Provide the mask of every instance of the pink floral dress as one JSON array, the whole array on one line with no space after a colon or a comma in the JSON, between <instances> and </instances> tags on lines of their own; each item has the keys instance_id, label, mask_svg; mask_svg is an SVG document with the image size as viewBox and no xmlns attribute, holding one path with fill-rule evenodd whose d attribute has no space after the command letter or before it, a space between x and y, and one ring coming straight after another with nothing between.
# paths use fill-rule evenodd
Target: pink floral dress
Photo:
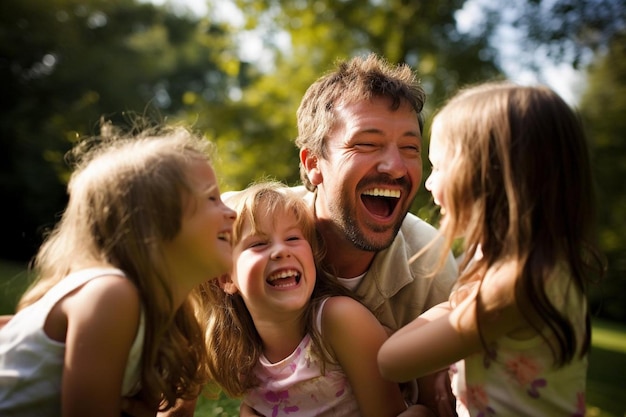
<instances>
[{"instance_id":1,"label":"pink floral dress","mask_svg":"<svg viewBox=\"0 0 626 417\"><path fill-rule=\"evenodd\" d=\"M457 412L459 417L530 416L560 416L585 417L585 387L587 368L587 358L576 355L570 364L558 369L554 367L550 348L544 339L538 335L528 340L516 340L506 337L500 339L493 347L491 355L484 353L476 354L456 363L451 369L452 388L457 400ZM550 279L548 293L554 305L577 325L577 334L581 335L584 329L586 305L585 298L572 286L568 287L569 277L563 270L561 274Z\"/></svg>"},{"instance_id":2,"label":"pink floral dress","mask_svg":"<svg viewBox=\"0 0 626 417\"><path fill-rule=\"evenodd\" d=\"M336 364L325 364L325 374L321 374L321 360L312 349L312 342L310 336L306 335L292 354L280 362L271 363L262 355L255 371L262 384L244 395L244 402L266 417L293 416L301 417L314 416L360 416L357 403L346 375L340 366ZM317 314L317 327L321 327L321 316L325 301L324 299Z\"/></svg>"}]
</instances>

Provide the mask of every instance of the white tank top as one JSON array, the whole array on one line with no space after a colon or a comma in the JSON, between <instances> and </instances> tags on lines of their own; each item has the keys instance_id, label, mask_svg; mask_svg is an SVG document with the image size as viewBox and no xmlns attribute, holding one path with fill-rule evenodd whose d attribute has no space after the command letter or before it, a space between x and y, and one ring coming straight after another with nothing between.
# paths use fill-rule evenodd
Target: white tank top
<instances>
[{"instance_id":1,"label":"white tank top","mask_svg":"<svg viewBox=\"0 0 626 417\"><path fill-rule=\"evenodd\" d=\"M15 416L59 416L61 412L61 382L65 348L65 344L52 339L45 334L43 327L51 309L65 296L94 278L109 275L125 276L121 270L110 268L95 268L78 271L67 276L51 289L38 301L18 312L0 331L0 415L4 417ZM140 377L140 360L144 342L145 324L144 313L142 309L138 331L130 351L121 394L125 396L138 392Z\"/></svg>"}]
</instances>

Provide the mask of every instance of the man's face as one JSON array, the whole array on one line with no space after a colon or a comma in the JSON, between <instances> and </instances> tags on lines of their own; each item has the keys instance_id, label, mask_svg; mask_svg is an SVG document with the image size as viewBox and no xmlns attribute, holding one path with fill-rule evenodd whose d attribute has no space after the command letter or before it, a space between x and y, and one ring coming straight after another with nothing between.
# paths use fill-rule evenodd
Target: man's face
<instances>
[{"instance_id":1,"label":"man's face","mask_svg":"<svg viewBox=\"0 0 626 417\"><path fill-rule=\"evenodd\" d=\"M342 231L357 248L368 251L379 251L389 246L395 237L418 189L422 177L421 138L417 115L406 102L395 111L390 110L390 100L385 98L375 98L369 101L357 102L337 107L337 124L326 140L326 157L317 156L307 170L309 177L318 190L316 205L316 217L331 222Z\"/></svg>"}]
</instances>

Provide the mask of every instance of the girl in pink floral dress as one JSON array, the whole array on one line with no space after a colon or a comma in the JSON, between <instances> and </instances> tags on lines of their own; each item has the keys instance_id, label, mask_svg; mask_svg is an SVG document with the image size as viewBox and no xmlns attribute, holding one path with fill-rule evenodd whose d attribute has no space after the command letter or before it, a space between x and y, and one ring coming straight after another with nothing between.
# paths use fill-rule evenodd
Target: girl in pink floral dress
<instances>
[{"instance_id":1,"label":"girl in pink floral dress","mask_svg":"<svg viewBox=\"0 0 626 417\"><path fill-rule=\"evenodd\" d=\"M320 254L314 220L306 203L285 186L270 182L255 185L225 200L238 214L233 230L233 274L209 281L203 291L207 300L207 340L212 376L229 396L243 397L244 407L266 417L289 416L398 416L427 416L414 406L408 411L397 383L383 379L378 369L376 355L387 334L372 313L354 298L334 279L317 273L315 261Z\"/></svg>"},{"instance_id":2,"label":"girl in pink floral dress","mask_svg":"<svg viewBox=\"0 0 626 417\"><path fill-rule=\"evenodd\" d=\"M583 130L576 115L561 98L548 88L515 86L509 83L488 83L459 92L438 114L433 121L429 155L433 168L426 185L441 208L441 232L448 247L458 238L462 238L465 254L461 267L462 273L449 301L428 311L392 336L381 348L378 356L381 373L392 380L405 381L450 366L453 391L456 395L458 416L584 416L587 355L590 342L590 327L586 299L587 284L592 275L603 274L603 258L592 245L593 194L590 164Z\"/></svg>"}]
</instances>

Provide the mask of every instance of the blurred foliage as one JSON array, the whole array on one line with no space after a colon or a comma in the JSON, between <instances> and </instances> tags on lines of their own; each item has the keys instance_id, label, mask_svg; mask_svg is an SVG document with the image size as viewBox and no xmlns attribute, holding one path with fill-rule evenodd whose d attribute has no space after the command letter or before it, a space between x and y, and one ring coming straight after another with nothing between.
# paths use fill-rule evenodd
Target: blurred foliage
<instances>
[{"instance_id":1,"label":"blurred foliage","mask_svg":"<svg viewBox=\"0 0 626 417\"><path fill-rule=\"evenodd\" d=\"M64 154L79 137L96 133L100 117L114 120L118 124L130 123L127 113L149 114L153 118L159 119L178 112L185 106L185 98L193 94L201 96L205 107L221 106L231 83L236 82L217 64L224 65L226 51L232 50L226 27L186 16L178 16L160 8L130 0L90 0L3 0L0 4L0 77L2 81L2 101L0 105L0 183L2 187L6 219L1 248L4 257L17 259L30 256L39 244L42 230L52 224L66 201L64 185L68 172L63 160Z\"/></svg>"},{"instance_id":2,"label":"blurred foliage","mask_svg":"<svg viewBox=\"0 0 626 417\"><path fill-rule=\"evenodd\" d=\"M581 100L580 109L586 123L592 146L592 154L598 191L599 242L608 259L609 273L600 284L592 288L592 301L600 311L600 315L616 319L626 320L626 184L624 180L626 176L626 98L626 30L613 38L607 48L589 68L587 90Z\"/></svg>"},{"instance_id":3,"label":"blurred foliage","mask_svg":"<svg viewBox=\"0 0 626 417\"><path fill-rule=\"evenodd\" d=\"M437 2L409 2L401 0L363 2L330 0L234 0L244 16L244 30L253 33L262 40L265 50L264 62L270 60L269 68L245 90L240 104L250 109L242 123L233 125L232 137L240 137L235 143L229 138L218 138L222 158L229 158L221 171L228 182L227 187L239 188L252 180L267 177L277 178L291 184L299 183L298 154L292 142L296 135L295 115L300 99L309 85L323 73L331 70L336 60L370 52L379 53L392 63L407 63L414 68L429 95L425 112L428 117L458 86L502 75L495 64L495 51L488 43L488 37L496 22L484 21L480 29L470 34L460 34L455 24L455 12L464 6L465 0L449 0ZM413 211L425 218L434 220L430 194L422 186L413 205ZM430 165L424 152L424 178L428 175Z\"/></svg>"},{"instance_id":4,"label":"blurred foliage","mask_svg":"<svg viewBox=\"0 0 626 417\"><path fill-rule=\"evenodd\" d=\"M509 25L519 30L521 34L520 61L525 65L536 70L548 59L555 63L567 62L576 68L584 68L599 53L605 51L607 46L626 26L626 0L518 0L514 2L503 0L477 0L474 2L481 5L483 14L491 16L499 21L501 25Z\"/></svg>"},{"instance_id":5,"label":"blurred foliage","mask_svg":"<svg viewBox=\"0 0 626 417\"><path fill-rule=\"evenodd\" d=\"M328 0L231 0L242 15L223 20L219 12L224 0L207 0L208 14L200 17L167 5L159 6L132 0L5 0L0 3L0 73L3 93L0 102L0 176L6 221L0 240L0 257L22 262L32 257L44 233L57 219L66 202L65 185L69 172L62 156L78 138L98 133L101 118L123 126L132 124L134 113L156 120L190 125L218 145L218 158L215 163L223 190L240 189L255 180L270 177L292 184L299 183L297 150L292 142L296 135L295 113L304 91L318 76L331 69L336 60L374 51L394 63L404 62L415 68L428 94L424 151L424 178L430 173L427 155L429 122L434 111L460 86L502 76L493 42L503 22L518 27L523 34L521 60L532 65L534 54L575 65L582 56L598 57L590 71L590 86L581 108L588 118L600 186L602 245L609 255L612 271L606 281L603 314L624 319L624 282L614 277L624 272L624 190L621 180L624 168L623 97L616 94L624 85L623 38L616 37L624 25L624 0L527 0L512 3L501 0L384 1ZM412 210L430 223L436 223L438 214L422 186ZM469 30L459 31L455 17L470 4L479 5L480 15Z\"/></svg>"}]
</instances>

